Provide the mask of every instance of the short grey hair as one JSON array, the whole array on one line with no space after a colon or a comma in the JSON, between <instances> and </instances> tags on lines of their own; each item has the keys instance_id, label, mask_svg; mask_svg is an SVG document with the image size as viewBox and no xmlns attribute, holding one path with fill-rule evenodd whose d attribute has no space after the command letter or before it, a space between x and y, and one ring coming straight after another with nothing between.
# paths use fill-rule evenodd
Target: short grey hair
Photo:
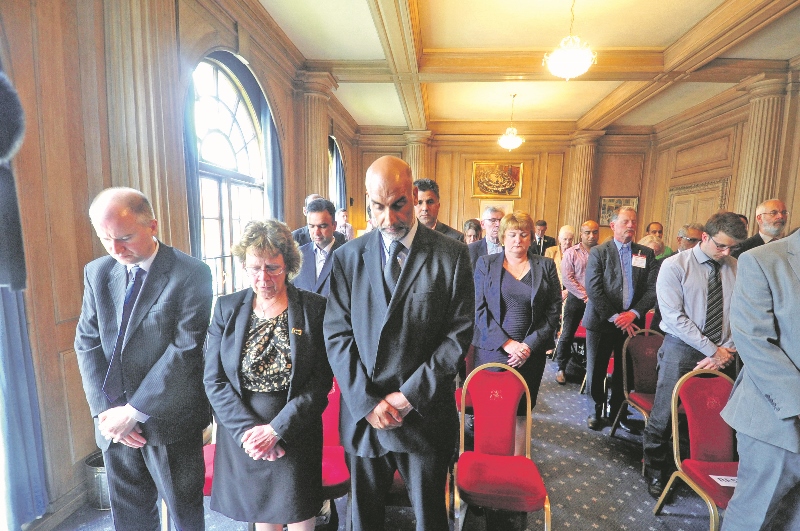
<instances>
[{"instance_id":1,"label":"short grey hair","mask_svg":"<svg viewBox=\"0 0 800 531\"><path fill-rule=\"evenodd\" d=\"M705 225L698 223L694 223L690 224L686 224L681 227L678 231L677 237L682 238L687 237L689 228L690 229L696 230L701 232L705 232Z\"/></svg>"},{"instance_id":2,"label":"short grey hair","mask_svg":"<svg viewBox=\"0 0 800 531\"><path fill-rule=\"evenodd\" d=\"M636 209L630 206L622 206L614 210L608 222L616 222L622 212L629 211L634 212L634 214L638 214L637 213Z\"/></svg>"},{"instance_id":3,"label":"short grey hair","mask_svg":"<svg viewBox=\"0 0 800 531\"><path fill-rule=\"evenodd\" d=\"M558 233L558 237L560 238L565 234L570 234L574 239L575 233L575 228L570 225L564 225L559 229Z\"/></svg>"},{"instance_id":4,"label":"short grey hair","mask_svg":"<svg viewBox=\"0 0 800 531\"><path fill-rule=\"evenodd\" d=\"M505 217L505 213L502 209L495 206L490 205L490 206L485 207L481 216L485 219L486 216L494 213L501 213Z\"/></svg>"},{"instance_id":5,"label":"short grey hair","mask_svg":"<svg viewBox=\"0 0 800 531\"><path fill-rule=\"evenodd\" d=\"M665 245L662 239L654 235L648 234L639 240L637 244L653 248L656 255L657 256L663 253L665 248Z\"/></svg>"}]
</instances>

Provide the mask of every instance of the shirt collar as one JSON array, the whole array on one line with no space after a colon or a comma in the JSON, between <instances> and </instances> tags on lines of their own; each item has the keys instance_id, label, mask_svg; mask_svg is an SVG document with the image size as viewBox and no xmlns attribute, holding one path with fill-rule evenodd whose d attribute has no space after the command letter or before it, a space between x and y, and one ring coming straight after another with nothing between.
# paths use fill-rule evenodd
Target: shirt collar
<instances>
[{"instance_id":1,"label":"shirt collar","mask_svg":"<svg viewBox=\"0 0 800 531\"><path fill-rule=\"evenodd\" d=\"M615 244L619 252L619 250L621 250L624 245L627 245L628 248L631 249L631 245L632 241L625 244L622 244L624 243L620 242L614 238L613 241Z\"/></svg>"},{"instance_id":2,"label":"shirt collar","mask_svg":"<svg viewBox=\"0 0 800 531\"><path fill-rule=\"evenodd\" d=\"M335 238L333 238L329 244L321 250L316 244L313 244L313 247L315 255L319 256L320 255L320 251L323 250L326 252L326 257L331 251L332 246L335 242Z\"/></svg>"},{"instance_id":3,"label":"shirt collar","mask_svg":"<svg viewBox=\"0 0 800 531\"><path fill-rule=\"evenodd\" d=\"M691 250L694 256L698 261L700 263L705 263L709 261L713 261L713 259L711 258L700 249L699 243L694 246Z\"/></svg>"},{"instance_id":4,"label":"shirt collar","mask_svg":"<svg viewBox=\"0 0 800 531\"><path fill-rule=\"evenodd\" d=\"M404 246L408 250L410 251L413 240L417 231L418 226L419 222L414 217L412 226L407 234L403 238L399 240ZM385 252L388 256L391 243L393 240L387 237L381 233L381 236Z\"/></svg>"}]
</instances>

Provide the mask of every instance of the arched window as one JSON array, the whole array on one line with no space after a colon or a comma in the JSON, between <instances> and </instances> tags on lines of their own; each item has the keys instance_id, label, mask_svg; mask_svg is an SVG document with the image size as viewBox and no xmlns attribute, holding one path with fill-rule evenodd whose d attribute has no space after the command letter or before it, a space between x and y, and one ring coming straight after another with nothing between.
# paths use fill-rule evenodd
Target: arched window
<instances>
[{"instance_id":1,"label":"arched window","mask_svg":"<svg viewBox=\"0 0 800 531\"><path fill-rule=\"evenodd\" d=\"M264 219L269 210L265 198L265 171L262 127L250 96L238 78L227 65L212 56L201 61L193 73L194 103L194 130L196 139L197 177L199 182L198 199L201 258L211 267L215 296L230 293L245 286L244 275L234 262L230 249L240 236L247 222L256 219Z\"/></svg>"},{"instance_id":2,"label":"arched window","mask_svg":"<svg viewBox=\"0 0 800 531\"><path fill-rule=\"evenodd\" d=\"M347 201L346 181L343 162L342 155L336 140L333 136L329 136L329 187L331 200L334 204L336 208L348 208Z\"/></svg>"}]
</instances>

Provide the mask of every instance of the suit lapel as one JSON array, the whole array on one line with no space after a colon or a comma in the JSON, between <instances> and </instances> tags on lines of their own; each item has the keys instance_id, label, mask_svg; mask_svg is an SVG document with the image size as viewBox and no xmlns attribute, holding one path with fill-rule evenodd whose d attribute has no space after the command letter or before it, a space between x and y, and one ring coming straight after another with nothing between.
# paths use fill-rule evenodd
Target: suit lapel
<instances>
[{"instance_id":1,"label":"suit lapel","mask_svg":"<svg viewBox=\"0 0 800 531\"><path fill-rule=\"evenodd\" d=\"M495 316L501 316L501 277L503 269L504 258L497 258L504 256L504 253L497 253L490 258L487 264L489 271L489 281L487 303L488 301L490 313Z\"/></svg>"},{"instance_id":2,"label":"suit lapel","mask_svg":"<svg viewBox=\"0 0 800 531\"><path fill-rule=\"evenodd\" d=\"M326 280L330 273L332 267L333 257L333 253L337 248L341 246L335 242L328 254L326 260L314 285L315 287L314 292L319 293Z\"/></svg>"},{"instance_id":3,"label":"suit lapel","mask_svg":"<svg viewBox=\"0 0 800 531\"><path fill-rule=\"evenodd\" d=\"M380 306L385 309L387 307L383 275L382 252L382 236L378 230L374 230L367 236L371 239L365 245L362 257L369 280L372 293L375 299L381 301Z\"/></svg>"},{"instance_id":4,"label":"suit lapel","mask_svg":"<svg viewBox=\"0 0 800 531\"><path fill-rule=\"evenodd\" d=\"M249 330L249 322L252 311L253 298L255 294L252 289L248 289L239 305L233 309L233 314L230 321L226 326L233 326L235 330L233 348L228 352L223 354L223 364L228 375L234 381L237 390L241 390L241 383L239 377L239 366L246 336Z\"/></svg>"},{"instance_id":5,"label":"suit lapel","mask_svg":"<svg viewBox=\"0 0 800 531\"><path fill-rule=\"evenodd\" d=\"M110 290L116 317L117 331L120 328L124 302L124 298L127 287L127 277L126 266L116 262L109 275L109 290Z\"/></svg>"},{"instance_id":6,"label":"suit lapel","mask_svg":"<svg viewBox=\"0 0 800 531\"><path fill-rule=\"evenodd\" d=\"M293 396L293 392L292 387L295 382L302 382L304 378L303 374L298 374L298 369L302 370L306 364L298 363L298 358L301 352L305 352L304 344L306 340L302 333L306 330L306 325L303 310L299 300L300 294L291 286L287 286L288 304L288 323L289 333L290 353L292 364L292 371L290 382L289 397Z\"/></svg>"},{"instance_id":7,"label":"suit lapel","mask_svg":"<svg viewBox=\"0 0 800 531\"><path fill-rule=\"evenodd\" d=\"M132 310L125 337L123 344L123 350L130 336L138 327L144 317L157 300L164 288L168 282L170 273L175 259L172 248L167 246L159 241L159 249L150 269L147 273L145 280L138 297Z\"/></svg>"},{"instance_id":8,"label":"suit lapel","mask_svg":"<svg viewBox=\"0 0 800 531\"><path fill-rule=\"evenodd\" d=\"M795 274L800 280L800 234L794 234L788 237L788 261Z\"/></svg>"},{"instance_id":9,"label":"suit lapel","mask_svg":"<svg viewBox=\"0 0 800 531\"><path fill-rule=\"evenodd\" d=\"M543 268L541 260L534 260L529 258L529 263L530 267L532 288L531 291L531 305L535 312L536 305L534 303L534 298L540 287L543 277Z\"/></svg>"}]
</instances>

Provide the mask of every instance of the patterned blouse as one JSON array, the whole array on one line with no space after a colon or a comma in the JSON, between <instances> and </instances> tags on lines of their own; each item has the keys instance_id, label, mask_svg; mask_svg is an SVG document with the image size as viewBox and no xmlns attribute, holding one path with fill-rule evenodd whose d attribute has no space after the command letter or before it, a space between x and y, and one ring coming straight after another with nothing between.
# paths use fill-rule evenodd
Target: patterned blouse
<instances>
[{"instance_id":1,"label":"patterned blouse","mask_svg":"<svg viewBox=\"0 0 800 531\"><path fill-rule=\"evenodd\" d=\"M251 313L250 324L243 349L240 370L242 386L246 389L253 392L266 392L283 391L289 388L292 367L290 351L287 308L277 317L260 319L255 313Z\"/></svg>"}]
</instances>

